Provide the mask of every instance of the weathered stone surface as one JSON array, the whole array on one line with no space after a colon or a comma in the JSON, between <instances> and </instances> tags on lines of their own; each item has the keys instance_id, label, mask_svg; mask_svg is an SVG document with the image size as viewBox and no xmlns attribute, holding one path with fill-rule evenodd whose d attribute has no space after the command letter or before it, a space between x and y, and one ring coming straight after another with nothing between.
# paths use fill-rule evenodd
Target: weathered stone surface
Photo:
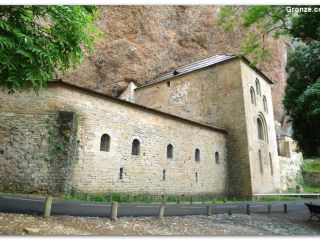
<instances>
[{"instance_id":1,"label":"weathered stone surface","mask_svg":"<svg viewBox=\"0 0 320 240\"><path fill-rule=\"evenodd\" d=\"M316 185L320 185L320 172L314 172L308 171L310 172L302 172L303 176L303 180L307 183L311 185L318 186Z\"/></svg>"},{"instance_id":2,"label":"weathered stone surface","mask_svg":"<svg viewBox=\"0 0 320 240\"><path fill-rule=\"evenodd\" d=\"M39 229L37 228L25 228L24 231L25 232L29 234L34 234L39 233Z\"/></svg>"},{"instance_id":3,"label":"weathered stone surface","mask_svg":"<svg viewBox=\"0 0 320 240\"><path fill-rule=\"evenodd\" d=\"M203 58L218 54L235 54L239 53L239 46L243 33L239 28L229 32L225 32L216 25L219 10L219 6L202 6L101 6L101 18L95 23L105 34L104 38L99 40L95 44L95 51L93 55L86 55L85 61L76 69L69 72L65 80L96 90L110 94L116 95L125 88L131 80L141 84L154 78L159 74L175 67L190 63ZM285 39L275 40L271 37L265 40L266 45L271 48L271 56L264 59L259 66L265 74L276 83L271 87L276 121L280 121L283 112L281 103L284 91L286 73L284 69L286 62L286 54L289 42Z\"/></svg>"},{"instance_id":4,"label":"weathered stone surface","mask_svg":"<svg viewBox=\"0 0 320 240\"><path fill-rule=\"evenodd\" d=\"M64 192L71 184L76 191L94 193L123 192L161 194L166 193L186 193L190 194L205 193L223 194L227 191L226 133L199 124L193 123L127 103L105 97L72 87L56 83L38 97L32 93L26 93L10 95L1 95L1 100L4 104L0 110L2 116L0 126L5 129L2 133L5 140L13 135L18 134L20 138L14 139L14 145L10 150L10 158L5 148L5 156L1 164L0 172L2 188L17 187L20 183L22 191L27 184L36 189L45 183L51 186L60 186L64 188L55 188L56 192ZM69 156L71 149L66 153L63 147L59 153L50 160L54 163L55 178L51 178L49 162L42 158L43 154L48 152L45 142L35 151L29 147L36 143L32 139L38 138L39 132L44 131L48 135L43 121L40 108L43 113L61 111L56 119L58 124L55 139L65 139L65 128L73 118L70 113L74 112L78 117L77 139L69 138L71 146L76 149L75 161ZM110 151L100 151L100 143L102 134L108 134L110 138ZM140 155L131 155L132 143L135 138L141 142ZM170 142L174 148L172 160L167 158L167 146ZM200 162L195 161L195 148L200 148ZM19 158L29 151L31 156L27 161ZM220 155L220 163L216 164L214 155L217 150ZM22 144L27 135L30 139L30 146ZM29 123L35 129L31 132L24 129ZM123 167L123 178L120 180L119 171ZM50 108L52 100L56 102L56 108ZM15 164L23 164L21 172ZM6 141L1 146L10 146L10 142ZM166 170L166 177L163 181L163 170ZM42 179L31 176L41 174ZM27 113L33 117L27 119ZM78 145L72 145L75 139ZM18 129L10 129L15 125Z\"/></svg>"}]
</instances>

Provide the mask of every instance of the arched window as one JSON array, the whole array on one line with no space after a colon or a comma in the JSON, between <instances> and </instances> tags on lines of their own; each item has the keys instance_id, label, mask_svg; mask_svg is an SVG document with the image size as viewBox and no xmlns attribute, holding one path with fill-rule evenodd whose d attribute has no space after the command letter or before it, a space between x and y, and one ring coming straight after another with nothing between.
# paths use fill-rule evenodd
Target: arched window
<instances>
[{"instance_id":1,"label":"arched window","mask_svg":"<svg viewBox=\"0 0 320 240\"><path fill-rule=\"evenodd\" d=\"M269 153L269 157L270 167L271 175L273 175L273 165L272 160L271 153Z\"/></svg>"},{"instance_id":2,"label":"arched window","mask_svg":"<svg viewBox=\"0 0 320 240\"><path fill-rule=\"evenodd\" d=\"M166 179L166 170L163 170L163 181L167 180Z\"/></svg>"},{"instance_id":3,"label":"arched window","mask_svg":"<svg viewBox=\"0 0 320 240\"><path fill-rule=\"evenodd\" d=\"M268 113L268 109L266 97L264 95L263 98L263 103L264 111Z\"/></svg>"},{"instance_id":4,"label":"arched window","mask_svg":"<svg viewBox=\"0 0 320 240\"><path fill-rule=\"evenodd\" d=\"M200 161L200 150L197 148L195 151L195 161Z\"/></svg>"},{"instance_id":5,"label":"arched window","mask_svg":"<svg viewBox=\"0 0 320 240\"><path fill-rule=\"evenodd\" d=\"M255 91L254 91L253 87L250 88L251 102L252 104L256 105Z\"/></svg>"},{"instance_id":6,"label":"arched window","mask_svg":"<svg viewBox=\"0 0 320 240\"><path fill-rule=\"evenodd\" d=\"M263 163L261 153L261 151L260 148L258 152L259 156L260 168L260 172L263 173Z\"/></svg>"},{"instance_id":7,"label":"arched window","mask_svg":"<svg viewBox=\"0 0 320 240\"><path fill-rule=\"evenodd\" d=\"M216 164L220 164L220 160L219 153L217 152L215 152L215 160Z\"/></svg>"},{"instance_id":8,"label":"arched window","mask_svg":"<svg viewBox=\"0 0 320 240\"><path fill-rule=\"evenodd\" d=\"M266 123L264 118L262 114L261 113L257 119L257 124L258 138L263 141L268 142L268 133Z\"/></svg>"},{"instance_id":9,"label":"arched window","mask_svg":"<svg viewBox=\"0 0 320 240\"><path fill-rule=\"evenodd\" d=\"M120 168L119 177L121 181L123 178L123 168Z\"/></svg>"},{"instance_id":10,"label":"arched window","mask_svg":"<svg viewBox=\"0 0 320 240\"><path fill-rule=\"evenodd\" d=\"M140 153L140 143L138 139L134 139L132 143L132 155L139 155Z\"/></svg>"},{"instance_id":11,"label":"arched window","mask_svg":"<svg viewBox=\"0 0 320 240\"><path fill-rule=\"evenodd\" d=\"M195 174L196 182L198 182L198 173L196 172Z\"/></svg>"},{"instance_id":12,"label":"arched window","mask_svg":"<svg viewBox=\"0 0 320 240\"><path fill-rule=\"evenodd\" d=\"M110 136L108 134L104 134L101 136L100 147L100 151L109 151L110 149Z\"/></svg>"},{"instance_id":13,"label":"arched window","mask_svg":"<svg viewBox=\"0 0 320 240\"><path fill-rule=\"evenodd\" d=\"M256 77L256 82L255 80L256 85L256 89L257 95L261 96L261 92L260 83L258 79Z\"/></svg>"},{"instance_id":14,"label":"arched window","mask_svg":"<svg viewBox=\"0 0 320 240\"><path fill-rule=\"evenodd\" d=\"M173 147L170 143L167 147L167 158L173 158Z\"/></svg>"}]
</instances>

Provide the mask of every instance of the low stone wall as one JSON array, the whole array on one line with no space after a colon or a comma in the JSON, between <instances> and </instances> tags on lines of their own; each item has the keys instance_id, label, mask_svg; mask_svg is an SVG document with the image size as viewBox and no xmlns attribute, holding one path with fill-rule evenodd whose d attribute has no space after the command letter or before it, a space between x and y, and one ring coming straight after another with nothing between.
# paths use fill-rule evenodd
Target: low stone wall
<instances>
[{"instance_id":1,"label":"low stone wall","mask_svg":"<svg viewBox=\"0 0 320 240\"><path fill-rule=\"evenodd\" d=\"M299 183L297 180L302 178L301 169L301 165L303 164L303 160L301 156L301 158L290 158L278 156L280 169L280 181L282 189L282 191L286 191L290 188L295 189L296 187Z\"/></svg>"},{"instance_id":2,"label":"low stone wall","mask_svg":"<svg viewBox=\"0 0 320 240\"><path fill-rule=\"evenodd\" d=\"M302 173L303 175L304 182L310 185L316 185L320 186L320 172L312 172L308 171L310 172L304 172Z\"/></svg>"}]
</instances>

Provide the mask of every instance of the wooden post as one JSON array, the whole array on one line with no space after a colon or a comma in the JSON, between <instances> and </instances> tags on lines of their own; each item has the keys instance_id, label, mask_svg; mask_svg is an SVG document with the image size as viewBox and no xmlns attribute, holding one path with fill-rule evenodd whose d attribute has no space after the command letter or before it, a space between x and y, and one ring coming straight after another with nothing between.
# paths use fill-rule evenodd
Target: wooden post
<instances>
[{"instance_id":1,"label":"wooden post","mask_svg":"<svg viewBox=\"0 0 320 240\"><path fill-rule=\"evenodd\" d=\"M284 213L287 214L287 204L284 204Z\"/></svg>"},{"instance_id":2,"label":"wooden post","mask_svg":"<svg viewBox=\"0 0 320 240\"><path fill-rule=\"evenodd\" d=\"M231 209L228 209L228 215L231 216L232 214Z\"/></svg>"},{"instance_id":3,"label":"wooden post","mask_svg":"<svg viewBox=\"0 0 320 240\"><path fill-rule=\"evenodd\" d=\"M227 201L227 197L225 195L224 199L224 203L228 202Z\"/></svg>"},{"instance_id":4,"label":"wooden post","mask_svg":"<svg viewBox=\"0 0 320 240\"><path fill-rule=\"evenodd\" d=\"M201 197L202 198L202 202L204 205L205 201L203 194Z\"/></svg>"},{"instance_id":5,"label":"wooden post","mask_svg":"<svg viewBox=\"0 0 320 240\"><path fill-rule=\"evenodd\" d=\"M211 216L212 214L212 208L209 206L207 206L207 216Z\"/></svg>"},{"instance_id":6,"label":"wooden post","mask_svg":"<svg viewBox=\"0 0 320 240\"><path fill-rule=\"evenodd\" d=\"M114 201L112 203L111 216L111 220L117 220L118 205L118 202Z\"/></svg>"},{"instance_id":7,"label":"wooden post","mask_svg":"<svg viewBox=\"0 0 320 240\"><path fill-rule=\"evenodd\" d=\"M233 200L235 203L236 201L236 197L234 195Z\"/></svg>"},{"instance_id":8,"label":"wooden post","mask_svg":"<svg viewBox=\"0 0 320 240\"><path fill-rule=\"evenodd\" d=\"M245 205L247 206L247 215L250 215L250 205L249 204Z\"/></svg>"},{"instance_id":9,"label":"wooden post","mask_svg":"<svg viewBox=\"0 0 320 240\"><path fill-rule=\"evenodd\" d=\"M272 206L270 205L268 205L268 215L271 215L272 210Z\"/></svg>"},{"instance_id":10,"label":"wooden post","mask_svg":"<svg viewBox=\"0 0 320 240\"><path fill-rule=\"evenodd\" d=\"M194 203L193 202L192 196L191 194L190 200L190 204Z\"/></svg>"},{"instance_id":11,"label":"wooden post","mask_svg":"<svg viewBox=\"0 0 320 240\"><path fill-rule=\"evenodd\" d=\"M166 203L166 195L162 195L162 202L164 206Z\"/></svg>"},{"instance_id":12,"label":"wooden post","mask_svg":"<svg viewBox=\"0 0 320 240\"><path fill-rule=\"evenodd\" d=\"M52 202L52 196L47 196L45 201L44 216L45 217L50 217Z\"/></svg>"},{"instance_id":13,"label":"wooden post","mask_svg":"<svg viewBox=\"0 0 320 240\"><path fill-rule=\"evenodd\" d=\"M159 209L159 213L158 217L160 220L164 218L164 205L161 205Z\"/></svg>"}]
</instances>

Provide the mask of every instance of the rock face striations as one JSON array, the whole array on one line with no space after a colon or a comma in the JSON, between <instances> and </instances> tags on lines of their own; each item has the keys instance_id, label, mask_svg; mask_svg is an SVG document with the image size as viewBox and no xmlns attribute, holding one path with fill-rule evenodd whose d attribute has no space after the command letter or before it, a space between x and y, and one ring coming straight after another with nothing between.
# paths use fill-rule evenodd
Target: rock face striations
<instances>
[{"instance_id":1,"label":"rock face striations","mask_svg":"<svg viewBox=\"0 0 320 240\"><path fill-rule=\"evenodd\" d=\"M218 54L238 54L243 31L238 29L227 32L217 26L216 22L218 18L219 6L205 6L101 6L101 18L95 24L105 33L104 37L96 41L93 55L86 54L85 60L77 69L71 70L65 78L66 81L101 92L116 96L132 81L141 84L153 79L161 73L176 67L193 62L197 60ZM270 37L265 43L270 46L272 55L266 59L258 66L274 83L272 89L275 117L279 122L283 113L281 102L285 84L285 72L286 56L288 45L286 40L275 40Z\"/></svg>"}]
</instances>

